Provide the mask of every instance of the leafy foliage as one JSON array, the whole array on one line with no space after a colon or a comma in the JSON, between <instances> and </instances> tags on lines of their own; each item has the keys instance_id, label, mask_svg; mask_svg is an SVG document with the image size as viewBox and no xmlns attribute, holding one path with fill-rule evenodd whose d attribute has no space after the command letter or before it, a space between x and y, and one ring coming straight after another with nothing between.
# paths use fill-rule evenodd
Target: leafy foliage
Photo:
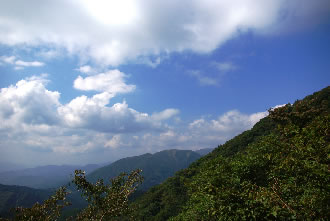
<instances>
[{"instance_id":1,"label":"leafy foliage","mask_svg":"<svg viewBox=\"0 0 330 221\"><path fill-rule=\"evenodd\" d=\"M130 212L128 205L128 199L129 195L133 193L136 189L138 185L142 182L141 170L136 170L129 174L122 173L117 177L110 180L110 184L105 185L102 179L98 180L95 185L88 182L86 179L84 172L80 170L75 170L75 178L73 182L77 185L78 188L86 198L89 203L88 207L83 210L77 217L76 220L108 220L112 218L119 217L129 214Z\"/></svg>"},{"instance_id":2,"label":"leafy foliage","mask_svg":"<svg viewBox=\"0 0 330 221\"><path fill-rule=\"evenodd\" d=\"M100 179L94 185L86 180L85 172L81 170L76 170L73 182L82 193L82 194L89 203L87 207L80 212L76 217L70 217L69 220L110 220L122 217L127 219L127 216L130 212L128 201L128 197L135 191L137 187L142 181L141 170L137 170L133 171L129 174L122 173L118 177L111 179L110 184L104 184L104 180ZM43 220L47 221L54 220L58 220L61 215L61 211L65 206L69 206L70 204L67 200L68 192L65 187L61 187L56 193L47 200L45 200L43 204L36 203L30 208L17 207L14 220ZM0 219L1 220L7 220L5 219Z\"/></svg>"},{"instance_id":3,"label":"leafy foliage","mask_svg":"<svg viewBox=\"0 0 330 221\"><path fill-rule=\"evenodd\" d=\"M60 217L60 213L61 209L71 204L67 200L66 202L66 197L68 193L65 187L61 187L56 191L55 195L51 196L49 199L45 200L43 204L36 203L30 208L24 208L20 207L16 208L15 220L42 220L49 221L58 219Z\"/></svg>"}]
</instances>

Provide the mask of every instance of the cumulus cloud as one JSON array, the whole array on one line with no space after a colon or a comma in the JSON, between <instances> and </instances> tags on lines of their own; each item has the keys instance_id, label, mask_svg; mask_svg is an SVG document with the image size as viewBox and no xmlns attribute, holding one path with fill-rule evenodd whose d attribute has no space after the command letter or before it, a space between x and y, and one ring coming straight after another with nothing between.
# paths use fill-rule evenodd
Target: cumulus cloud
<instances>
[{"instance_id":1,"label":"cumulus cloud","mask_svg":"<svg viewBox=\"0 0 330 221\"><path fill-rule=\"evenodd\" d=\"M59 107L59 112L68 126L75 128L84 128L102 132L119 133L129 133L142 131L150 129L157 129L160 125L150 119L149 115L145 113L141 113L133 109L129 108L126 102L121 103L117 103L110 107L107 106L110 95L107 92L95 95L91 98L87 98L86 96L77 97L68 104L60 108Z\"/></svg>"},{"instance_id":2,"label":"cumulus cloud","mask_svg":"<svg viewBox=\"0 0 330 221\"><path fill-rule=\"evenodd\" d=\"M215 118L202 117L190 122L175 122L169 121L179 115L179 110L171 108L166 109L157 113L148 114L131 109L126 102L110 104L111 99L116 95L106 91L90 97L84 96L77 97L65 104L60 103L60 92L47 90L47 75L35 76L22 80L6 88L2 88L0 92L0 148L3 160L7 155L17 159L27 159L29 153L31 159L37 155L41 156L54 157L52 162L57 163L64 157L71 160L75 157L79 158L77 162L81 162L81 157L92 155L96 158L87 158L95 161L104 151L111 155L117 153L115 159L126 156L158 151L171 148L184 149L198 149L217 146L245 130L249 129L262 118L267 116L267 112L263 112L248 114L242 113L237 110L231 110ZM15 155L11 155L13 150L15 150Z\"/></svg>"},{"instance_id":3,"label":"cumulus cloud","mask_svg":"<svg viewBox=\"0 0 330 221\"><path fill-rule=\"evenodd\" d=\"M148 61L149 55L157 56L163 53L179 52L189 50L199 53L207 53L212 51L228 40L243 32L252 30L258 33L271 33L287 27L304 27L308 24L317 24L329 18L330 5L328 0L311 1L307 0L245 0L219 1L213 0L151 1L153 0L127 1L120 3L116 1L94 1L86 0L82 1L74 0L43 1L39 0L31 2L13 0L9 1L2 1L0 7L0 43L11 46L18 45L24 45L36 48L45 45L51 45L55 48L65 49L68 54L74 54L104 65L117 65L129 60L142 61ZM157 59L153 62L148 63L153 67L161 61Z\"/></svg>"},{"instance_id":4,"label":"cumulus cloud","mask_svg":"<svg viewBox=\"0 0 330 221\"><path fill-rule=\"evenodd\" d=\"M262 118L266 117L268 114L268 112L262 112L250 114L251 115L241 113L237 110L234 110L227 112L216 119L210 120L209 121L204 119L205 118L198 119L190 123L189 127L192 129L196 129L203 130L206 132L210 131L217 132L230 133L230 134L236 131L243 131L249 129Z\"/></svg>"},{"instance_id":5,"label":"cumulus cloud","mask_svg":"<svg viewBox=\"0 0 330 221\"><path fill-rule=\"evenodd\" d=\"M206 144L214 144L214 147L219 144L221 144L233 137L246 130L250 129L261 119L267 116L269 112L261 112L250 114L246 114L242 113L237 110L232 110L227 112L215 119L209 119L201 118L194 121L189 124L189 130L193 137L199 137L202 139L194 141L198 148L203 148L207 147Z\"/></svg>"},{"instance_id":6,"label":"cumulus cloud","mask_svg":"<svg viewBox=\"0 0 330 221\"><path fill-rule=\"evenodd\" d=\"M108 89L104 92L96 94L92 97L82 96L76 97L66 104L59 103L60 93L56 91L51 91L46 88L48 80L46 79L47 75L38 76L34 76L20 81L6 88L2 88L0 92L0 132L0 147L9 146L19 146L43 152L48 151L74 153L81 153L99 148L116 148L124 145L125 140L121 141L119 137L130 134L148 132L154 133L167 130L167 126L163 123L177 114L179 110L173 109L166 109L158 113L149 114L139 112L129 107L125 101L121 103L116 103L110 106L110 100L114 97L116 93L125 92L121 89Z\"/></svg>"},{"instance_id":7,"label":"cumulus cloud","mask_svg":"<svg viewBox=\"0 0 330 221\"><path fill-rule=\"evenodd\" d=\"M60 105L59 100L60 93L56 91L50 91L45 88L45 83L44 79L34 77L33 80L22 80L11 86L7 88L2 88L0 94L0 114L2 122L1 127L7 127L11 125L16 125L16 123L32 124L43 124L52 125L58 123L57 107L61 106Z\"/></svg>"},{"instance_id":8,"label":"cumulus cloud","mask_svg":"<svg viewBox=\"0 0 330 221\"><path fill-rule=\"evenodd\" d=\"M171 148L196 150L204 148L212 148L224 143L235 136L244 131L250 129L261 119L267 116L268 112L261 112L249 114L242 113L237 110L231 110L215 118L201 118L194 120L188 124L184 123L179 127L170 127L166 130L158 133L152 133L148 132L138 136L133 135L129 137L121 136L120 141L126 140L125 146L131 145L137 147L142 147L146 151L155 152ZM111 143L119 140L117 138L111 141Z\"/></svg>"},{"instance_id":9,"label":"cumulus cloud","mask_svg":"<svg viewBox=\"0 0 330 221\"><path fill-rule=\"evenodd\" d=\"M135 85L129 85L125 83L125 78L128 76L118 70L112 70L105 73L103 73L91 76L84 78L80 76L74 81L74 88L81 90L88 91L94 91L105 92L105 91L113 94L122 93L127 93L132 91L135 89Z\"/></svg>"}]
</instances>

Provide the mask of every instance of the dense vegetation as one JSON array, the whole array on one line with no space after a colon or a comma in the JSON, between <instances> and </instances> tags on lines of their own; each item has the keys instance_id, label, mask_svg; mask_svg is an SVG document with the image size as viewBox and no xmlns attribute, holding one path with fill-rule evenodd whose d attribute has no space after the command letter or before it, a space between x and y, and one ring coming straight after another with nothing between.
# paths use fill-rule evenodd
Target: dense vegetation
<instances>
[{"instance_id":1,"label":"dense vegetation","mask_svg":"<svg viewBox=\"0 0 330 221\"><path fill-rule=\"evenodd\" d=\"M142 220L273 220L326 220L330 215L329 201L330 197L329 157L330 153L330 86L293 104L288 104L283 107L269 111L269 116L263 119L250 130L241 134L194 163L189 168L180 171L160 185L154 187L130 204L127 199L137 188L142 179L140 170L134 171L129 175L123 174L106 185L102 179L93 184L88 181L83 171L76 171L74 181L78 188L89 202L89 206L77 215L76 220L129 220L133 219ZM55 195L43 204L37 204L30 208L17 208L16 219L21 220L30 220L32 216L37 220L53 220L59 217L61 208L67 205L66 199L67 191L62 187Z\"/></svg>"},{"instance_id":2,"label":"dense vegetation","mask_svg":"<svg viewBox=\"0 0 330 221\"><path fill-rule=\"evenodd\" d=\"M259 122L252 129L241 134L191 165L188 169L182 170L162 184L153 188L134 202L132 206L136 206L135 215L140 220L233 220L255 219L259 220L272 219L326 219L330 216L329 199L330 195L329 156L330 151L329 140L329 124L330 86L323 90L294 103L274 110L270 110L270 115Z\"/></svg>"}]
</instances>

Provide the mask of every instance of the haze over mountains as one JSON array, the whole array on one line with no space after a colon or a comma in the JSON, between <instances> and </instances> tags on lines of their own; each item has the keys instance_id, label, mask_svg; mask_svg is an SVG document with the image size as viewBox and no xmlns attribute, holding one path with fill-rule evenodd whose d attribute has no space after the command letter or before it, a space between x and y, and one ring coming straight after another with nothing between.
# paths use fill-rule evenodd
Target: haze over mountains
<instances>
[{"instance_id":1,"label":"haze over mountains","mask_svg":"<svg viewBox=\"0 0 330 221\"><path fill-rule=\"evenodd\" d=\"M99 165L95 164L84 165L86 166L70 165L62 165L60 166L56 165L40 166L38 167L19 170L2 172L0 174L0 183L7 185L14 185L25 186L33 188L42 188L44 189L57 187L71 180L71 176L70 175L74 174L74 169L82 169L88 173L100 167Z\"/></svg>"},{"instance_id":2,"label":"haze over mountains","mask_svg":"<svg viewBox=\"0 0 330 221\"><path fill-rule=\"evenodd\" d=\"M149 170L148 166L159 167L159 168L169 166L166 164L172 163L170 171L168 171L169 174L173 174L173 172L186 167L195 160L213 150L212 148L208 148L195 151L186 151L187 156L179 158L181 153L185 153L185 151L177 150L178 152L172 149L173 159L170 159L170 153L172 151L164 151L153 154L155 155L149 154L121 159L113 163L94 164L90 164L82 166L76 165L52 165L40 166L33 168L19 169L0 172L0 184L9 185L14 185L45 189L50 188L55 188L66 183L71 180L73 174L76 169L80 169L84 171L88 174L95 171L95 173L90 175L91 179L95 181L99 178L108 178L116 176L123 171L129 171L135 168L141 168ZM152 160L157 157L162 159L163 165L152 165L157 162L148 162L147 164L148 159ZM109 175L104 174L108 171ZM172 161L176 159L176 163ZM95 170L99 168L101 169L96 171ZM169 155L166 155L167 152Z\"/></svg>"}]
</instances>

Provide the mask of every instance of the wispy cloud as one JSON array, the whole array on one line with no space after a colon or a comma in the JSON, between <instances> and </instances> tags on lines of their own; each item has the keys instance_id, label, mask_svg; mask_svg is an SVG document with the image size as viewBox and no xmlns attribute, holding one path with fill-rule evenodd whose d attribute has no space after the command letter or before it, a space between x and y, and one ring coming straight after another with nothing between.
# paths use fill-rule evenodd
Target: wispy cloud
<instances>
[{"instance_id":1,"label":"wispy cloud","mask_svg":"<svg viewBox=\"0 0 330 221\"><path fill-rule=\"evenodd\" d=\"M17 70L21 70L25 68L23 67L40 67L46 65L42 62L38 61L28 61L18 60L17 57L13 56L1 56L0 59L0 61L2 61L7 64L13 65L15 66L14 69Z\"/></svg>"},{"instance_id":2,"label":"wispy cloud","mask_svg":"<svg viewBox=\"0 0 330 221\"><path fill-rule=\"evenodd\" d=\"M214 62L212 63L220 72L224 73L236 70L237 69L239 68L234 64L231 62Z\"/></svg>"},{"instance_id":3,"label":"wispy cloud","mask_svg":"<svg viewBox=\"0 0 330 221\"><path fill-rule=\"evenodd\" d=\"M0 60L8 64L14 64L14 62L16 59L16 57L14 56L2 56L1 55Z\"/></svg>"},{"instance_id":4,"label":"wispy cloud","mask_svg":"<svg viewBox=\"0 0 330 221\"><path fill-rule=\"evenodd\" d=\"M199 70L191 70L187 72L189 75L197 79L200 84L200 85L205 86L218 86L219 84L219 79L215 78L209 77L205 75Z\"/></svg>"},{"instance_id":5,"label":"wispy cloud","mask_svg":"<svg viewBox=\"0 0 330 221\"><path fill-rule=\"evenodd\" d=\"M44 66L44 63L43 62L35 61L30 62L19 60L18 60L14 63L18 66L31 67L39 67Z\"/></svg>"}]
</instances>

